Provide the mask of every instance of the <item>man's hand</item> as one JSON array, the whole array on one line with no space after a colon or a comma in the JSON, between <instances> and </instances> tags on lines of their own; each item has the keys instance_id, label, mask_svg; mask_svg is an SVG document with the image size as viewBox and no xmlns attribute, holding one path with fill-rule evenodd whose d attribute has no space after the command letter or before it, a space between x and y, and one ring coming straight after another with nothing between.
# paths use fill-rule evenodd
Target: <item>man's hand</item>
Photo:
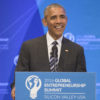
<instances>
[{"instance_id":1,"label":"man's hand","mask_svg":"<svg viewBox=\"0 0 100 100\"><path fill-rule=\"evenodd\" d=\"M13 99L14 100L15 100L15 88L14 86L11 92L11 95Z\"/></svg>"}]
</instances>

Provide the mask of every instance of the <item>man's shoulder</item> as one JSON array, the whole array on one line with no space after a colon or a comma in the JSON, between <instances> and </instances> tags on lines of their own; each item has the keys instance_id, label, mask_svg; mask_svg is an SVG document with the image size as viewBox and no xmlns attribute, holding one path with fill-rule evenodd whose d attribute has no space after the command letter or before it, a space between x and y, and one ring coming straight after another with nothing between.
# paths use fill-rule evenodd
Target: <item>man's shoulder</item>
<instances>
[{"instance_id":1,"label":"man's shoulder","mask_svg":"<svg viewBox=\"0 0 100 100\"><path fill-rule=\"evenodd\" d=\"M66 44L67 46L67 43L70 47L74 48L78 48L76 49L81 48L81 49L84 48L80 45L76 43L71 41L71 40L64 38L64 40Z\"/></svg>"},{"instance_id":2,"label":"man's shoulder","mask_svg":"<svg viewBox=\"0 0 100 100\"><path fill-rule=\"evenodd\" d=\"M35 43L35 45L39 43L41 43L41 42L45 37L45 35L43 35L43 36L32 39L26 41L22 44L29 45L34 45Z\"/></svg>"},{"instance_id":3,"label":"man's shoulder","mask_svg":"<svg viewBox=\"0 0 100 100\"><path fill-rule=\"evenodd\" d=\"M28 40L24 42L23 43L21 47L22 48L24 48L26 50L30 49L30 50L34 48L34 49L39 47L40 46L43 41L44 43L45 37L45 35L42 36L37 38L36 38Z\"/></svg>"}]
</instances>

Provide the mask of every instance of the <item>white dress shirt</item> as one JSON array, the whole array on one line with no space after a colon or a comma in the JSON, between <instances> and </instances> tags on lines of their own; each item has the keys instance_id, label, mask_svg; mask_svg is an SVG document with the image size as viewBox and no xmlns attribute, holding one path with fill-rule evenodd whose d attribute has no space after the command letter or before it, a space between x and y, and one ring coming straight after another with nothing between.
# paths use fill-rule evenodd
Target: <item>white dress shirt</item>
<instances>
[{"instance_id":1,"label":"white dress shirt","mask_svg":"<svg viewBox=\"0 0 100 100\"><path fill-rule=\"evenodd\" d=\"M51 44L55 41L47 31L46 37L47 41L48 54L49 59L50 61L50 54L52 51L53 44ZM62 36L57 40L56 40L58 44L57 46L58 50L58 62L59 60L61 51L62 41L63 36Z\"/></svg>"}]
</instances>

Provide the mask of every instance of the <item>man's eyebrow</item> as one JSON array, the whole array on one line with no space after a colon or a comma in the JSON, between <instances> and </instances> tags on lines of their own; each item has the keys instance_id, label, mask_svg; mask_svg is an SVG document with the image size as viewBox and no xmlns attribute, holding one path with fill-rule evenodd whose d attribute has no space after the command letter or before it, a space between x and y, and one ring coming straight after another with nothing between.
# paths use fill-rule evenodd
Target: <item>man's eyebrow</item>
<instances>
[{"instance_id":1,"label":"man's eyebrow","mask_svg":"<svg viewBox=\"0 0 100 100\"><path fill-rule=\"evenodd\" d=\"M61 15L59 16L67 16L63 14Z\"/></svg>"}]
</instances>

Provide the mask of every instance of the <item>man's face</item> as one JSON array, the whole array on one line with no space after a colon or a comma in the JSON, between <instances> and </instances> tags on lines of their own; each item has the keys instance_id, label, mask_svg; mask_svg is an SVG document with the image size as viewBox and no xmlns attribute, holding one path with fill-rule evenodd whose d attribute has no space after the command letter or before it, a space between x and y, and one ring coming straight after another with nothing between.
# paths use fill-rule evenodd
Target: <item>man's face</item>
<instances>
[{"instance_id":1,"label":"man's face","mask_svg":"<svg viewBox=\"0 0 100 100\"><path fill-rule=\"evenodd\" d=\"M48 11L47 17L45 18L44 25L48 27L49 34L55 39L57 39L61 37L63 33L67 23L67 17L63 8L59 7L52 7L54 8L50 8Z\"/></svg>"}]
</instances>

